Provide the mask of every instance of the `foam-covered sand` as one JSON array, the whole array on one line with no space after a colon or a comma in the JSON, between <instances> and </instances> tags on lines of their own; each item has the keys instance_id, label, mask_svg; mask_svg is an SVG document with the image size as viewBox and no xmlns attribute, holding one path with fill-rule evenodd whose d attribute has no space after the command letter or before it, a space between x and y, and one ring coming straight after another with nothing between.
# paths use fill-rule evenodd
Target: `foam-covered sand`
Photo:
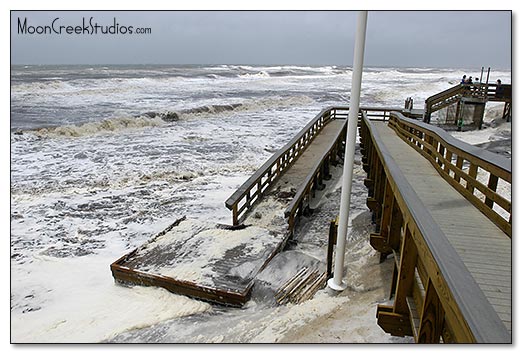
<instances>
[{"instance_id":1,"label":"foam-covered sand","mask_svg":"<svg viewBox=\"0 0 522 354\"><path fill-rule=\"evenodd\" d=\"M362 182L365 175L356 158L350 227L350 247L346 255L348 269L360 269L359 273L347 272L350 288L339 297L331 297L322 291L313 299L303 304L276 307L271 296L278 285L303 265L324 267L329 221L338 214L339 185L332 181L313 203L314 215L302 218L296 229L296 243L291 245L291 252L276 258L272 268L254 287L251 300L241 309L228 309L173 294L157 288L125 287L115 284L109 266L116 259L145 243L181 216L204 223L230 223L231 213L222 204L247 178L324 107L346 103L349 97L351 69L341 67L253 67L224 65L209 67L74 67L30 67L12 68L11 98L11 279L11 341L16 342L239 342L322 341L312 333L322 334L325 342L394 342L398 339L387 335L375 324L375 304L387 301L387 284L377 287L390 264L379 265L377 254L368 244L367 237L370 217L365 204L367 191ZM426 97L454 85L463 74L457 69L431 69L367 68L364 74L363 105L402 106L405 98L413 95L416 108ZM274 198L259 208L261 219L256 218L256 225L273 231L285 228L282 205ZM162 120L161 113L178 112L178 121ZM493 76L509 84L511 72L498 72ZM483 131L466 133L469 138L488 132L488 127ZM353 318L340 325L344 314L353 313ZM236 268L238 275L246 273L252 268ZM475 142L488 144L486 135ZM346 328L341 336L336 328ZM156 111L160 117L145 114Z\"/></svg>"},{"instance_id":2,"label":"foam-covered sand","mask_svg":"<svg viewBox=\"0 0 522 354\"><path fill-rule=\"evenodd\" d=\"M161 288L136 286L132 287L115 286L108 264L115 260L108 257L69 259L56 259L41 256L34 260L34 266L31 271L31 277L37 277L46 287L33 286L32 290L24 299L28 305L23 316L11 316L11 341L16 342L59 343L87 343L104 341L120 333L134 329L147 327L171 319L211 311L212 306L206 303L171 293Z\"/></svg>"}]
</instances>

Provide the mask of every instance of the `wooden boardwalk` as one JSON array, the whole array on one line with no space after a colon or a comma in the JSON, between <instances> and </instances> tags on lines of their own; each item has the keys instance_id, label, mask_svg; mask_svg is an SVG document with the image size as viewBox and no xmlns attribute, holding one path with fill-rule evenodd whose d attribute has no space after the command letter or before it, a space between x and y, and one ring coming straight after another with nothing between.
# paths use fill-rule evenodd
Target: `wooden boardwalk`
<instances>
[{"instance_id":1,"label":"wooden boardwalk","mask_svg":"<svg viewBox=\"0 0 522 354\"><path fill-rule=\"evenodd\" d=\"M329 122L314 139L311 144L307 146L291 166L279 176L279 177L266 192L264 197L257 202L246 215L244 223L264 227L287 237L293 226L293 217L285 217L285 214L295 203L296 207L299 199L305 196L300 189L309 182L311 171L317 163L321 163L331 148L332 144L343 134L346 126L346 120L342 119L334 119ZM308 204L301 207L310 211ZM320 188L322 186L314 186Z\"/></svg>"},{"instance_id":2,"label":"wooden boardwalk","mask_svg":"<svg viewBox=\"0 0 522 354\"><path fill-rule=\"evenodd\" d=\"M385 122L372 122L382 141L421 201L430 213L460 257L510 333L511 333L511 281L512 277L511 238L461 194L445 181L431 163L402 139Z\"/></svg>"},{"instance_id":3,"label":"wooden boardwalk","mask_svg":"<svg viewBox=\"0 0 522 354\"><path fill-rule=\"evenodd\" d=\"M187 227L195 222L181 219L137 249L122 257L110 266L115 279L125 283L160 286L177 293L217 303L234 306L241 306L249 299L255 276L260 272L277 253L283 249L291 235L291 229L285 218L285 211L294 201L300 197L297 193L303 183L309 180L310 170L324 159L332 149L332 145L339 140L346 125L346 119L331 119L326 122L312 139L310 143L303 146L291 164L275 178L265 191L263 196L245 212L244 224L231 226L217 225L197 226Z\"/></svg>"},{"instance_id":4,"label":"wooden boardwalk","mask_svg":"<svg viewBox=\"0 0 522 354\"><path fill-rule=\"evenodd\" d=\"M512 299L511 200L497 191L499 184L512 185L511 161L503 157L458 141L443 130L407 117L399 109L366 107L361 109L360 136L363 167L369 176L364 182L370 192L367 204L374 214L377 232L370 235L370 244L381 253L381 259L392 253L396 264L389 294L394 304L377 304L377 324L388 333L399 336L410 335L418 342L505 343L512 341ZM191 224L180 220L143 246L122 257L110 266L115 279L136 284L160 286L175 292L217 303L239 306L248 301L255 277L278 251L283 249L292 234L296 219L310 210L315 191L323 188L323 181L330 179L329 166L342 160L346 133L347 107L331 107L323 110L237 189L224 204L232 211L232 226L215 225L187 228ZM330 237L329 249L333 250L336 237ZM185 227L191 232L177 232Z\"/></svg>"},{"instance_id":5,"label":"wooden boardwalk","mask_svg":"<svg viewBox=\"0 0 522 354\"><path fill-rule=\"evenodd\" d=\"M318 161L320 161L329 149L331 144L338 138L346 124L346 120L342 119L335 119L326 125L314 140L299 157L289 170L284 173L276 183L274 188L278 189L278 186L286 189L291 188L298 189L310 172L312 166Z\"/></svg>"}]
</instances>

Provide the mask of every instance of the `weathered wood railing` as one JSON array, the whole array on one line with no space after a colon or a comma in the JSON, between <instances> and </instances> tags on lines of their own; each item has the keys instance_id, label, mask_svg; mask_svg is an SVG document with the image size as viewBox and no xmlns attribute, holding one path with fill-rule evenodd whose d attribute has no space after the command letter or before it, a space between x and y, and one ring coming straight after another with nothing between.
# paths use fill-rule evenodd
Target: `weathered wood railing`
<instances>
[{"instance_id":1,"label":"weathered wood railing","mask_svg":"<svg viewBox=\"0 0 522 354\"><path fill-rule=\"evenodd\" d=\"M425 114L424 121L428 123L430 122L431 116L432 113L454 103L458 101L466 91L468 89L468 85L459 84L441 92L431 96L426 99L425 104Z\"/></svg>"},{"instance_id":2,"label":"weathered wood railing","mask_svg":"<svg viewBox=\"0 0 522 354\"><path fill-rule=\"evenodd\" d=\"M225 203L226 207L232 211L233 225L239 224L246 214L277 179L281 174L285 172L306 148L314 138L331 119L347 119L349 106L337 106L324 109L289 142L260 167L248 180L243 183ZM324 178L324 173L336 155L342 152L340 148L346 134L340 134L326 154L319 159L315 165L311 167L311 172L301 186L290 206L285 213L289 219L289 223L292 228L297 211L303 211L303 204L303 200L309 199L318 183ZM361 111L365 111L373 119L388 120L391 112L401 109L396 107L361 107Z\"/></svg>"},{"instance_id":3,"label":"weathered wood railing","mask_svg":"<svg viewBox=\"0 0 522 354\"><path fill-rule=\"evenodd\" d=\"M512 85L508 84L503 84L501 85L501 89L497 91L497 84L481 84L488 88L484 90L486 90L488 100L492 101L496 101L511 102L512 98Z\"/></svg>"},{"instance_id":4,"label":"weathered wood railing","mask_svg":"<svg viewBox=\"0 0 522 354\"><path fill-rule=\"evenodd\" d=\"M414 120L405 117L398 112L394 112L391 116L389 123L399 136L430 161L440 174L447 181L468 200L472 203L510 237L512 233L512 206L511 199L507 199L497 191L499 184L509 185L511 191L511 160L497 154L472 146L454 138L445 131L439 128Z\"/></svg>"},{"instance_id":5,"label":"weathered wood railing","mask_svg":"<svg viewBox=\"0 0 522 354\"><path fill-rule=\"evenodd\" d=\"M511 103L511 99L512 89L511 85L501 85L501 90L497 92L497 85L492 83L483 83L479 84L460 84L449 88L443 91L429 97L425 101L425 108L424 121L430 124L431 114L456 102L462 97L468 97L481 98L490 101L502 101L507 103Z\"/></svg>"},{"instance_id":6,"label":"weathered wood railing","mask_svg":"<svg viewBox=\"0 0 522 354\"><path fill-rule=\"evenodd\" d=\"M395 267L391 290L391 294L394 298L393 305L378 305L377 322L387 332L397 336L412 335L417 342L437 343L441 341L467 343L477 342L486 343L511 343L511 337L498 315L483 293L455 250L415 192L390 154L367 116L364 112L360 127L361 144L363 156L363 167L369 173L365 183L369 188L368 206L374 210L378 227L377 233L371 235L372 245L384 253L393 253L395 258Z\"/></svg>"},{"instance_id":7,"label":"weathered wood railing","mask_svg":"<svg viewBox=\"0 0 522 354\"><path fill-rule=\"evenodd\" d=\"M311 121L289 142L268 160L246 181L229 197L225 203L226 207L232 211L232 217L233 225L238 225L247 212L261 197L272 184L276 181L279 176L287 170L319 133L326 124L332 119L344 117L344 112L338 112L338 108L330 107L323 110Z\"/></svg>"},{"instance_id":8,"label":"weathered wood railing","mask_svg":"<svg viewBox=\"0 0 522 354\"><path fill-rule=\"evenodd\" d=\"M362 106L361 108L360 106L360 111L365 112L367 117L371 120L378 120L387 121L390 117L391 112L397 111L401 111L401 108L397 107L380 107L366 106Z\"/></svg>"},{"instance_id":9,"label":"weathered wood railing","mask_svg":"<svg viewBox=\"0 0 522 354\"><path fill-rule=\"evenodd\" d=\"M318 157L315 164L310 168L310 172L300 186L291 202L285 211L285 217L288 218L289 229L292 230L294 226L296 216L305 213L309 206L310 202L315 195L315 191L321 188L323 180L328 180L331 178L330 173L330 165L336 165L338 157L341 157L344 151L344 145L346 137L347 121L346 118L345 123L337 136L336 140L332 141L328 149L323 155ZM341 108L336 108L338 112L344 110Z\"/></svg>"}]
</instances>

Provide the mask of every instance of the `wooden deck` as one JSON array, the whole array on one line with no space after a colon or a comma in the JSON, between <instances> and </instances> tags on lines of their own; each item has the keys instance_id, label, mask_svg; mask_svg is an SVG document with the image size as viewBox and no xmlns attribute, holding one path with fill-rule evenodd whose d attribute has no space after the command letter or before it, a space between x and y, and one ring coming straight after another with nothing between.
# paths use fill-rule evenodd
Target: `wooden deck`
<instances>
[{"instance_id":1,"label":"wooden deck","mask_svg":"<svg viewBox=\"0 0 522 354\"><path fill-rule=\"evenodd\" d=\"M245 212L244 224L229 226L219 225L187 226L198 222L180 219L145 244L114 262L111 266L113 277L118 281L131 284L160 286L177 293L212 302L233 306L242 306L249 298L255 277L286 244L291 235L291 229L285 218L285 210L301 196L296 194L302 184L309 180L310 172L318 163L322 163L332 149L332 144L339 140L346 124L346 119L330 119L312 139L310 143L303 147L292 163L266 188L263 196ZM330 159L324 163L329 165ZM237 242L238 236L243 238Z\"/></svg>"},{"instance_id":2,"label":"wooden deck","mask_svg":"<svg viewBox=\"0 0 522 354\"><path fill-rule=\"evenodd\" d=\"M286 189L290 187L297 189L305 179L310 172L311 166L312 166L323 157L330 147L330 146L338 137L346 124L346 120L342 119L336 119L329 122L323 129L321 132L307 148L287 172L284 173L276 183L275 188L280 186Z\"/></svg>"},{"instance_id":3,"label":"wooden deck","mask_svg":"<svg viewBox=\"0 0 522 354\"><path fill-rule=\"evenodd\" d=\"M374 213L376 232L370 235L370 244L381 253L381 259L392 253L396 259L390 294L393 304L378 304L377 309L377 324L392 335L412 335L417 342L512 343L511 325L512 315L511 202L497 191L499 182L512 186L511 160L463 143L440 129L407 117L395 109L367 107L361 110L360 133L364 169L368 174L365 184L369 191L368 206ZM293 233L295 219L308 212L315 192L330 178L329 166L340 161L344 147L348 107L331 107L323 110L237 189L224 204L232 213L232 226L214 225L190 228L180 233L187 224L178 221L144 245L119 259L110 266L116 280L144 285L160 286L177 293L227 305L240 306L248 300L254 279L276 253L283 249ZM477 180L478 172L487 178L487 182ZM367 116L378 117L373 122ZM336 241L332 237L328 248Z\"/></svg>"},{"instance_id":4,"label":"wooden deck","mask_svg":"<svg viewBox=\"0 0 522 354\"><path fill-rule=\"evenodd\" d=\"M502 117L510 120L511 113L512 89L512 85L501 85L501 91L497 92L497 85L494 83L483 83L479 84L459 84L427 98L425 104L423 111L423 118L424 122L430 123L431 119L431 114L441 109L454 104L458 107L463 99L484 103L488 101L505 102L504 111ZM479 130L483 121L477 119ZM457 121L457 115L450 120Z\"/></svg>"},{"instance_id":5,"label":"wooden deck","mask_svg":"<svg viewBox=\"0 0 522 354\"><path fill-rule=\"evenodd\" d=\"M511 240L504 232L462 195L443 179L431 163L400 138L385 122L373 122L382 140L404 175L460 257L510 333L512 316L511 311L511 281L512 277Z\"/></svg>"},{"instance_id":6,"label":"wooden deck","mask_svg":"<svg viewBox=\"0 0 522 354\"><path fill-rule=\"evenodd\" d=\"M248 300L255 275L266 266L271 259L283 246L285 239L266 230L252 226L245 226L233 228L223 225L216 225L183 218L178 220L158 235L112 264L111 268L114 278L121 282L142 285L151 285L163 287L172 292L230 306L241 306Z\"/></svg>"}]
</instances>

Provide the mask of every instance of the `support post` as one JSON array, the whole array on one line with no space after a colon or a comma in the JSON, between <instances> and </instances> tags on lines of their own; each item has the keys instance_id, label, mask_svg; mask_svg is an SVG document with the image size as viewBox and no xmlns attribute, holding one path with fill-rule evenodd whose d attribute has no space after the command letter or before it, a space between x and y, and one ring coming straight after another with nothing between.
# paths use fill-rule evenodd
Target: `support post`
<instances>
[{"instance_id":1,"label":"support post","mask_svg":"<svg viewBox=\"0 0 522 354\"><path fill-rule=\"evenodd\" d=\"M347 235L349 211L352 183L354 158L360 98L366 31L367 15L367 11L359 11L357 19L357 29L355 41L350 104L345 151L345 160L343 170L343 176L339 225L335 259L334 276L328 280L328 285L332 290L341 291L347 288L346 282L341 281L343 277L345 246Z\"/></svg>"}]
</instances>

